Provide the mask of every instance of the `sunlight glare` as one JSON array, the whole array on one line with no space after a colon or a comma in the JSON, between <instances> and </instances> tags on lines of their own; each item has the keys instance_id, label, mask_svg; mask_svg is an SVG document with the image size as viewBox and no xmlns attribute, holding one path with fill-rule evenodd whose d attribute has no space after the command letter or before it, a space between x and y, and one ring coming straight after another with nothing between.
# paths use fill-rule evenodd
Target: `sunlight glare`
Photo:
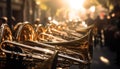
<instances>
[{"instance_id":1,"label":"sunlight glare","mask_svg":"<svg viewBox=\"0 0 120 69\"><path fill-rule=\"evenodd\" d=\"M83 6L84 0L68 0L71 8L78 10L79 9L83 8Z\"/></svg>"},{"instance_id":2,"label":"sunlight glare","mask_svg":"<svg viewBox=\"0 0 120 69\"><path fill-rule=\"evenodd\" d=\"M92 12L95 12L95 6L91 6L89 10Z\"/></svg>"}]
</instances>

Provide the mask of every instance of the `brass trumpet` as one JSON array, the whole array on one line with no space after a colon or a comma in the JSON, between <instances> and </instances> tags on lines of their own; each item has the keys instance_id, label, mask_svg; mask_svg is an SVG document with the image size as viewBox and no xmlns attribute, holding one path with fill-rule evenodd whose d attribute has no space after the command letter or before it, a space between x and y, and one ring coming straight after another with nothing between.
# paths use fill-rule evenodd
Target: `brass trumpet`
<instances>
[{"instance_id":1,"label":"brass trumpet","mask_svg":"<svg viewBox=\"0 0 120 69\"><path fill-rule=\"evenodd\" d=\"M6 60L12 60L10 59L17 61L24 61L22 62L26 61L29 62L27 61L32 62L33 62L37 63L38 67L36 68L35 66L35 69L39 69L37 68L42 69L56 69L56 66L57 62L56 64L57 60L56 61L57 57L58 54L56 50L54 51L53 51L46 49L42 48L38 48L26 45L12 41L5 40L7 41L3 41L1 44L1 49L5 54L6 52ZM32 50L32 52L29 51ZM45 66L46 64L47 66L48 67Z\"/></svg>"},{"instance_id":2,"label":"brass trumpet","mask_svg":"<svg viewBox=\"0 0 120 69\"><path fill-rule=\"evenodd\" d=\"M37 47L24 44L15 42L14 41L10 41L6 40L7 41L3 41L1 44L1 50L5 53L9 53L9 56L10 54L12 58L14 58L18 59L20 57L18 56L26 57L22 60L28 59L32 59L32 61L35 61L35 59L38 59L41 63L42 61L45 66L46 64L45 65L46 62L45 61L49 62L49 64L54 63L54 64L58 64L59 60L58 57L59 59L59 57L64 59L71 60L71 62L81 63L84 64L88 64L89 62L78 58L72 57L72 54L71 57L68 53L68 55L64 53L58 53L60 52L56 49L53 50L48 48ZM50 56L56 54L55 51L58 51L57 56L59 56L53 59L50 58L54 58ZM54 47L53 46L45 44L43 44L41 43L42 46L50 47ZM22 49L23 50L19 52L19 50L15 50L14 48L18 49ZM55 61L56 63L53 62L53 60L57 60ZM7 48L8 46L9 44L9 48ZM75 53L74 51L73 53ZM17 48L18 47L20 48ZM12 49L9 49L10 48ZM47 61L48 60L50 61ZM42 63L41 64L42 66ZM57 68L57 65L56 66Z\"/></svg>"},{"instance_id":3,"label":"brass trumpet","mask_svg":"<svg viewBox=\"0 0 120 69\"><path fill-rule=\"evenodd\" d=\"M2 51L6 51L6 52L8 51L4 49L4 44L8 44L17 45L19 47L28 48L26 49L33 50L35 50L35 52L38 51L38 53L36 53L36 55L33 55L34 54L34 51L33 52L33 53L31 52L27 52L32 54L30 57L32 57L38 59L44 59L42 60L47 59L47 57L45 58L45 56L41 57L39 52L47 53L48 54L54 54L54 51L52 50L39 47L35 47L28 45L20 43L18 43L14 41L10 41L6 40L7 41L3 41L1 44L1 49ZM77 59L73 57L59 53L58 56L60 57L69 59L75 61L79 63L82 63L87 64L88 62L83 60ZM53 47L53 46L45 44L39 43L41 45L49 47ZM20 53L21 56L26 56L24 54ZM17 51L16 53L12 52L12 53L17 54ZM27 56L31 54L26 54ZM25 51L24 50L24 52L25 52ZM19 54L19 53L18 52L18 54ZM37 54L38 54L38 55L37 55ZM43 57L44 57L44 58L43 58Z\"/></svg>"},{"instance_id":4,"label":"brass trumpet","mask_svg":"<svg viewBox=\"0 0 120 69\"><path fill-rule=\"evenodd\" d=\"M22 45L24 44L20 44L16 42L16 44L13 43L15 42L11 43L13 39L11 38L15 36L12 35L12 32L7 24L2 24L0 30L0 69L6 69L10 68L15 69L29 69L34 67L34 69L56 69L56 63L57 53L56 49L54 52L53 50L53 54L48 54L41 52L43 51L39 52L39 55L35 55L38 53L36 51L36 53L31 55L32 52L28 52L29 50L29 48L27 48L23 50L23 46L21 49L20 45L24 46ZM16 27L15 29L20 29ZM20 22L19 27L21 24ZM32 67L31 65L32 63ZM40 54L41 53L43 54Z\"/></svg>"},{"instance_id":5,"label":"brass trumpet","mask_svg":"<svg viewBox=\"0 0 120 69\"><path fill-rule=\"evenodd\" d=\"M33 25L28 22L25 22L21 24L18 24L14 27L15 35L14 37L16 38L15 41L19 41L17 42L22 41L30 40L35 41L36 39L35 35L36 37L36 32L34 30ZM20 35L23 34L25 35ZM18 25L20 26L17 26Z\"/></svg>"},{"instance_id":6,"label":"brass trumpet","mask_svg":"<svg viewBox=\"0 0 120 69\"><path fill-rule=\"evenodd\" d=\"M32 28L31 24L27 23L21 26L18 33L17 33L17 39L16 39L19 43L25 44L25 45L32 46L34 50L34 48L38 48L38 50L41 50L41 47L42 49L47 49L47 50L54 51L56 50L58 51L58 63L60 63L60 64L65 64L63 62L66 62L67 64L79 64L80 66L82 66L82 64L85 65L90 63L90 60L92 60L90 59L88 54L90 54L90 52L89 52L89 34L90 34L91 30L88 30L88 31L87 30L85 34L82 35L82 36L76 39L73 39L73 40L66 40L66 39L64 39L65 41L62 41L62 42L58 41L58 42L55 42L53 41L53 42L46 41L44 42L44 41L36 42L38 40L38 38L41 40L42 38L41 37L38 37L38 34L43 35L43 36L46 35L46 36L50 36L51 37L51 36L54 37L51 39L56 38L56 36L52 35L52 33L50 35L49 32L47 32L47 28L44 29L44 28L41 28L41 26L40 26L41 29L40 30L39 32L37 32L37 36L35 36L35 38L37 37L37 39L35 40L29 38L22 38L22 36L26 35L26 37L28 37L27 34L29 34L29 32L28 33L20 33L24 31L31 30L31 32L35 30ZM31 36L33 36L36 35L35 33L31 33ZM45 37L44 40L47 40L48 39L48 37ZM33 51L27 50L27 51L34 53ZM62 61L59 62L59 60L61 60L62 57ZM49 52L49 54L53 54ZM60 33L57 31L58 34ZM23 50L26 50L26 49L23 49ZM18 38L20 38L19 40ZM36 54L39 55L39 54ZM72 57L75 56L75 57ZM26 28L28 28L26 29ZM21 40L21 39L23 39ZM38 28L37 29L38 29ZM71 31L71 30L70 30ZM54 34L54 33L53 33ZM68 36L69 37L69 36ZM76 37L76 36L75 36ZM62 38L61 38L62 39ZM40 48L40 49L39 48ZM60 59L59 58L60 58Z\"/></svg>"}]
</instances>

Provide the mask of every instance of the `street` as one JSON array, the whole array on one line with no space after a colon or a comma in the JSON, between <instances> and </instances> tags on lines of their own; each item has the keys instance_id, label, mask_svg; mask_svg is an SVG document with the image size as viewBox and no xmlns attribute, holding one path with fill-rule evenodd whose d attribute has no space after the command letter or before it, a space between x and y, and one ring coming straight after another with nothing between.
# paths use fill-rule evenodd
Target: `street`
<instances>
[{"instance_id":1,"label":"street","mask_svg":"<svg viewBox=\"0 0 120 69\"><path fill-rule=\"evenodd\" d=\"M109 47L103 47L101 48L98 44L94 49L93 47L94 51L93 49L93 55L92 64L90 65L90 69L120 69L120 66L116 64L114 63L116 63L115 58L116 60L116 54L115 53L110 51L108 48ZM69 68L71 69L79 69L78 66L73 66L71 67Z\"/></svg>"},{"instance_id":2,"label":"street","mask_svg":"<svg viewBox=\"0 0 120 69\"><path fill-rule=\"evenodd\" d=\"M93 58L92 62L91 67L90 69L120 69L120 66L116 64L114 63L116 63L115 58L116 60L116 54L115 53L110 51L108 48L109 47L103 47L101 48L98 44L94 49L93 54Z\"/></svg>"}]
</instances>

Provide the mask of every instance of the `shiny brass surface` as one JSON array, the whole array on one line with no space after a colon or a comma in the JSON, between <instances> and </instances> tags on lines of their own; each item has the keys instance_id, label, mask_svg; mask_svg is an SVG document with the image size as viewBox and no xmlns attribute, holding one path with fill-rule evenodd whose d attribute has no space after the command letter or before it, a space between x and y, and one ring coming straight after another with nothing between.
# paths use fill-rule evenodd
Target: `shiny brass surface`
<instances>
[{"instance_id":1,"label":"shiny brass surface","mask_svg":"<svg viewBox=\"0 0 120 69\"><path fill-rule=\"evenodd\" d=\"M35 37L36 35L34 29L30 23L23 23L19 26L18 27L18 28L15 33L17 34L15 35L16 41L21 41L32 40L32 41L36 39ZM15 25L15 27L16 27L16 26Z\"/></svg>"},{"instance_id":2,"label":"shiny brass surface","mask_svg":"<svg viewBox=\"0 0 120 69\"><path fill-rule=\"evenodd\" d=\"M84 69L85 67L91 63L92 55L92 48L90 38L91 40L91 30L92 26L87 28L83 31L85 32L79 30L79 31L69 29L66 25L60 25L58 26L54 25L42 26L41 24L34 27L32 24L28 23L18 23L14 28L14 32L13 30L14 35L12 35L12 32L11 32L6 40L3 40L2 38L1 44L1 51L6 55L5 53L9 53L11 55L26 57L26 55L29 59L36 60L36 59L40 61L39 68L43 68L45 65L49 65L48 67L52 67L52 65L46 63L48 63L48 60L50 64L51 62L52 64L53 60L58 59L54 62L56 62L56 67L62 67L62 68L66 67L70 67L70 66L75 64L79 65L80 69ZM17 50L11 50L4 48L7 47L7 46L11 48L11 49L14 48L18 47L18 48L23 51L20 52L15 51ZM5 27L3 28L8 30L6 31L11 31ZM1 36L0 38L1 38L5 37L6 36ZM14 37L14 40L12 40L12 37ZM6 35L9 35L5 33L3 33ZM57 56L57 57L55 56L56 54ZM6 57L8 56L3 56ZM3 31L5 31L4 29ZM49 69L51 68L47 68ZM54 59L51 59L52 58Z\"/></svg>"},{"instance_id":3,"label":"shiny brass surface","mask_svg":"<svg viewBox=\"0 0 120 69\"><path fill-rule=\"evenodd\" d=\"M0 42L4 41L5 40L10 40L11 42L12 38L12 32L7 24L2 24L0 30Z\"/></svg>"}]
</instances>

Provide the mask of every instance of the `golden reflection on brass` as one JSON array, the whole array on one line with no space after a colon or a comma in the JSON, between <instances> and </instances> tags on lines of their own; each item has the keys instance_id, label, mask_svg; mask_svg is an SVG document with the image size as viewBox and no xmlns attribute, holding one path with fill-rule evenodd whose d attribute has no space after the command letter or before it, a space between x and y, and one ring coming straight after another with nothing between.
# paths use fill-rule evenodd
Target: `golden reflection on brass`
<instances>
[{"instance_id":1,"label":"golden reflection on brass","mask_svg":"<svg viewBox=\"0 0 120 69\"><path fill-rule=\"evenodd\" d=\"M37 39L35 38L36 34L34 30L34 29L30 23L23 23L22 25L21 23L19 27L18 25L18 29L16 31L16 36L15 36L17 41L24 41L29 40L33 41ZM16 26L15 25L15 27L16 27Z\"/></svg>"},{"instance_id":2,"label":"golden reflection on brass","mask_svg":"<svg viewBox=\"0 0 120 69\"><path fill-rule=\"evenodd\" d=\"M84 32L84 33L80 31L78 32L75 30L71 30L67 25L67 24L60 25L50 24L46 26L43 26L40 24L34 27L36 27L35 29L32 24L28 23L18 23L14 28L14 33L15 41L17 42L12 41L12 33L9 28L5 27L4 34L8 35L7 36L3 36L2 41L3 46L5 45L4 42L8 44L10 47L14 47L14 45L15 45L21 48L21 49L25 52L20 54L22 55L31 54L35 57L32 58L37 58L44 61L48 59L51 60L50 57L54 54L56 50L60 53L58 55L59 57L57 58L62 58L62 60L57 60L61 62L56 63L61 66L69 67L72 64L78 64L80 67L82 69L86 66L84 65L90 63L91 59L89 58L93 58L88 54L92 55L89 50L89 42L90 36L89 36L91 31L89 27L86 28ZM64 66L64 62L66 62L66 63ZM10 41L5 41L5 40L9 40ZM44 62L43 65L45 64ZM20 43L22 44L19 44ZM38 51L35 51L36 50Z\"/></svg>"},{"instance_id":3,"label":"golden reflection on brass","mask_svg":"<svg viewBox=\"0 0 120 69\"><path fill-rule=\"evenodd\" d=\"M9 40L12 41L12 33L8 25L6 24L2 24L1 26L1 30L0 33L1 31L0 36L0 40L1 42L5 40Z\"/></svg>"}]
</instances>

